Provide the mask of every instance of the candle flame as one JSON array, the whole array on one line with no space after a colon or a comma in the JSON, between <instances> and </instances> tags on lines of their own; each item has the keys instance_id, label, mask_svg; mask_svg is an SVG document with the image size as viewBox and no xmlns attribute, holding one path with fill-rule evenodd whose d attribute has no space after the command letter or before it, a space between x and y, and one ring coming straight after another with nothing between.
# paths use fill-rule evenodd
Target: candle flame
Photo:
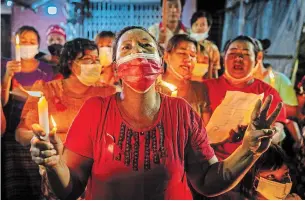
<instances>
[{"instance_id":1,"label":"candle flame","mask_svg":"<svg viewBox=\"0 0 305 201\"><path fill-rule=\"evenodd\" d=\"M174 85L164 81L162 81L162 84L170 89L172 92L177 90L177 87Z\"/></svg>"},{"instance_id":2,"label":"candle flame","mask_svg":"<svg viewBox=\"0 0 305 201\"><path fill-rule=\"evenodd\" d=\"M17 35L16 38L16 45L19 45L20 44L19 35Z\"/></svg>"},{"instance_id":3,"label":"candle flame","mask_svg":"<svg viewBox=\"0 0 305 201\"><path fill-rule=\"evenodd\" d=\"M42 97L43 95L43 93L39 91L26 91L30 96L37 97Z\"/></svg>"},{"instance_id":4,"label":"candle flame","mask_svg":"<svg viewBox=\"0 0 305 201\"><path fill-rule=\"evenodd\" d=\"M273 72L271 70L269 73L270 78L273 79L275 78L275 76Z\"/></svg>"},{"instance_id":5,"label":"candle flame","mask_svg":"<svg viewBox=\"0 0 305 201\"><path fill-rule=\"evenodd\" d=\"M53 126L55 129L57 126L57 125L52 115L51 116L50 118Z\"/></svg>"}]
</instances>

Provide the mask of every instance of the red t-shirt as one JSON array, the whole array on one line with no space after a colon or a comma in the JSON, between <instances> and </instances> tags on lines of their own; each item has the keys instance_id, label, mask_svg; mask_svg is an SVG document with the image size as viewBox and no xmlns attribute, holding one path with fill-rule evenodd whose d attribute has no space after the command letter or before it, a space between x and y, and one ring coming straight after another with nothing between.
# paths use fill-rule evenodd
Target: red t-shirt
<instances>
[{"instance_id":1,"label":"red t-shirt","mask_svg":"<svg viewBox=\"0 0 305 201\"><path fill-rule=\"evenodd\" d=\"M238 91L247 93L260 94L264 93L263 102L268 95L273 95L273 100L271 104L270 108L268 112L268 116L272 112L273 112L276 107L278 103L282 102L280 96L276 90L269 85L262 81L257 79L250 85L244 88L237 88L233 86L226 80L224 76L222 76L217 79L213 79L204 81L207 86L208 92L208 96L210 100L210 105L212 112L219 106L225 97L227 91ZM231 154L240 146L242 141L231 143L226 143L219 145L212 145L219 160L223 160ZM281 122L286 123L286 112L284 107L277 118L277 122Z\"/></svg>"},{"instance_id":2,"label":"red t-shirt","mask_svg":"<svg viewBox=\"0 0 305 201\"><path fill-rule=\"evenodd\" d=\"M209 144L205 129L200 118L184 100L179 98L172 98L161 94L161 104L157 120L151 127L141 130L132 128L127 122L123 120L117 105L118 94L106 98L96 97L91 99L86 102L75 119L70 129L65 143L65 147L78 154L94 160L90 178L87 186L86 199L193 199L187 183L186 174L188 165L196 162L205 163L214 156L214 152ZM198 177L204 176L203 170L198 173Z\"/></svg>"}]
</instances>

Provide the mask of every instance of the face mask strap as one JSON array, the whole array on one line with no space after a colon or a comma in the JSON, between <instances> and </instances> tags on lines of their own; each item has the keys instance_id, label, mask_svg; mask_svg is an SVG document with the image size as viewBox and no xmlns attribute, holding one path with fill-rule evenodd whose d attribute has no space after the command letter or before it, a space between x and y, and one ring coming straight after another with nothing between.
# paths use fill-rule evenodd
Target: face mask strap
<instances>
[{"instance_id":1,"label":"face mask strap","mask_svg":"<svg viewBox=\"0 0 305 201\"><path fill-rule=\"evenodd\" d=\"M160 64L161 66L161 60L160 56L158 56L155 54L139 53L134 53L136 54L131 54L124 57L120 58L116 60L117 66L121 65L121 64L125 63L134 59L142 58L143 59L149 59L157 61L159 65Z\"/></svg>"}]
</instances>

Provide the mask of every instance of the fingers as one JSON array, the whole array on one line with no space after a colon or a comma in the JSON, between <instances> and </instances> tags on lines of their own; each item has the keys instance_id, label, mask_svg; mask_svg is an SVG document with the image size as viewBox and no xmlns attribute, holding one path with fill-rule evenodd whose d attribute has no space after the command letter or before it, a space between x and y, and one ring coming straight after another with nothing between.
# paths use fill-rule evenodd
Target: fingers
<instances>
[{"instance_id":1,"label":"fingers","mask_svg":"<svg viewBox=\"0 0 305 201\"><path fill-rule=\"evenodd\" d=\"M36 148L38 147L32 146L31 146L30 150L32 157L39 157L40 155L40 149Z\"/></svg>"},{"instance_id":2,"label":"fingers","mask_svg":"<svg viewBox=\"0 0 305 201\"><path fill-rule=\"evenodd\" d=\"M32 156L32 160L37 164L40 165L44 165L44 159L43 159L40 157L36 157Z\"/></svg>"},{"instance_id":3,"label":"fingers","mask_svg":"<svg viewBox=\"0 0 305 201\"><path fill-rule=\"evenodd\" d=\"M39 124L34 124L33 123L32 128L34 135L38 137L39 138L47 136L46 135L46 134Z\"/></svg>"},{"instance_id":4,"label":"fingers","mask_svg":"<svg viewBox=\"0 0 305 201\"><path fill-rule=\"evenodd\" d=\"M41 156L45 158L48 158L57 154L57 151L54 149L50 150L41 151L40 154Z\"/></svg>"},{"instance_id":5,"label":"fingers","mask_svg":"<svg viewBox=\"0 0 305 201\"><path fill-rule=\"evenodd\" d=\"M59 155L52 155L52 156L44 158L43 156L32 156L32 159L36 164L46 166L53 166L57 164L59 160Z\"/></svg>"},{"instance_id":6,"label":"fingers","mask_svg":"<svg viewBox=\"0 0 305 201\"><path fill-rule=\"evenodd\" d=\"M58 92L60 97L62 97L63 93L63 87L62 82L59 82L55 85L57 85L57 89L59 89Z\"/></svg>"},{"instance_id":7,"label":"fingers","mask_svg":"<svg viewBox=\"0 0 305 201\"><path fill-rule=\"evenodd\" d=\"M47 166L53 166L57 164L59 160L59 155L55 155L44 159L44 164Z\"/></svg>"},{"instance_id":8,"label":"fingers","mask_svg":"<svg viewBox=\"0 0 305 201\"><path fill-rule=\"evenodd\" d=\"M31 146L30 150L32 158L32 159L36 164L41 165L48 166L57 164L59 157L58 153L50 142L44 141L39 140L36 136L34 136L31 141Z\"/></svg>"},{"instance_id":9,"label":"fingers","mask_svg":"<svg viewBox=\"0 0 305 201\"><path fill-rule=\"evenodd\" d=\"M51 132L49 134L49 139L51 143L55 145L62 144L63 144L61 140L56 133L56 129L54 127Z\"/></svg>"},{"instance_id":10,"label":"fingers","mask_svg":"<svg viewBox=\"0 0 305 201\"><path fill-rule=\"evenodd\" d=\"M40 140L40 139L35 136L34 136L31 141L31 149L34 149L35 152L35 149L39 149L41 151L54 149L54 145L47 141Z\"/></svg>"},{"instance_id":11,"label":"fingers","mask_svg":"<svg viewBox=\"0 0 305 201\"><path fill-rule=\"evenodd\" d=\"M272 141L272 138L262 138L260 141L260 145L256 151L258 153L262 153L267 150L267 149L270 145Z\"/></svg>"},{"instance_id":12,"label":"fingers","mask_svg":"<svg viewBox=\"0 0 305 201\"><path fill-rule=\"evenodd\" d=\"M268 95L263 104L262 109L261 107L260 118L263 120L265 120L267 116L267 113L269 109L273 99L273 96L272 95Z\"/></svg>"},{"instance_id":13,"label":"fingers","mask_svg":"<svg viewBox=\"0 0 305 201\"><path fill-rule=\"evenodd\" d=\"M262 102L263 101L259 100L256 102L256 104L252 112L251 116L250 129L255 130L255 126L254 128L255 125L252 124L256 122L255 121L259 116L259 114Z\"/></svg>"},{"instance_id":14,"label":"fingers","mask_svg":"<svg viewBox=\"0 0 305 201\"><path fill-rule=\"evenodd\" d=\"M17 72L19 72L21 69L21 62L19 61L10 61L8 62L6 68L7 66L8 71Z\"/></svg>"},{"instance_id":15,"label":"fingers","mask_svg":"<svg viewBox=\"0 0 305 201\"><path fill-rule=\"evenodd\" d=\"M256 104L253 111L252 110L251 119L252 121L256 119L259 115L260 110L262 102L263 101L259 100L256 102Z\"/></svg>"},{"instance_id":16,"label":"fingers","mask_svg":"<svg viewBox=\"0 0 305 201\"><path fill-rule=\"evenodd\" d=\"M263 130L258 130L252 131L252 137L256 139L269 138L273 138L271 137L275 134L275 130L273 129L261 129Z\"/></svg>"},{"instance_id":17,"label":"fingers","mask_svg":"<svg viewBox=\"0 0 305 201\"><path fill-rule=\"evenodd\" d=\"M56 96L56 90L54 86L54 84L52 81L51 83L47 85L47 87L52 94L53 97Z\"/></svg>"},{"instance_id":18,"label":"fingers","mask_svg":"<svg viewBox=\"0 0 305 201\"><path fill-rule=\"evenodd\" d=\"M275 121L280 113L283 106L283 103L282 102L278 104L276 108L272 113L267 120L266 119L268 125L272 125Z\"/></svg>"}]
</instances>

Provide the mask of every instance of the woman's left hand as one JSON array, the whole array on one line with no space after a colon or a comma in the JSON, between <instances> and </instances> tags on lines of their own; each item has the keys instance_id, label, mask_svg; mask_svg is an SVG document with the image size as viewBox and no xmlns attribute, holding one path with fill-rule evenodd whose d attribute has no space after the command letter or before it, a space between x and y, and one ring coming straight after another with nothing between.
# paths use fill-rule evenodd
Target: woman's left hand
<instances>
[{"instance_id":1,"label":"woman's left hand","mask_svg":"<svg viewBox=\"0 0 305 201\"><path fill-rule=\"evenodd\" d=\"M275 131L274 129L271 129L271 126L274 122L278 116L283 106L282 102L278 104L275 110L271 113L269 117L267 117L267 114L271 104L273 98L270 94L266 99L263 105L264 106L261 106L262 104L261 100L258 101L252 113L251 117L251 121L247 129L242 143L242 147L246 149L250 150L255 154L261 154L265 152L269 147L271 143L273 135L274 135Z\"/></svg>"}]
</instances>

